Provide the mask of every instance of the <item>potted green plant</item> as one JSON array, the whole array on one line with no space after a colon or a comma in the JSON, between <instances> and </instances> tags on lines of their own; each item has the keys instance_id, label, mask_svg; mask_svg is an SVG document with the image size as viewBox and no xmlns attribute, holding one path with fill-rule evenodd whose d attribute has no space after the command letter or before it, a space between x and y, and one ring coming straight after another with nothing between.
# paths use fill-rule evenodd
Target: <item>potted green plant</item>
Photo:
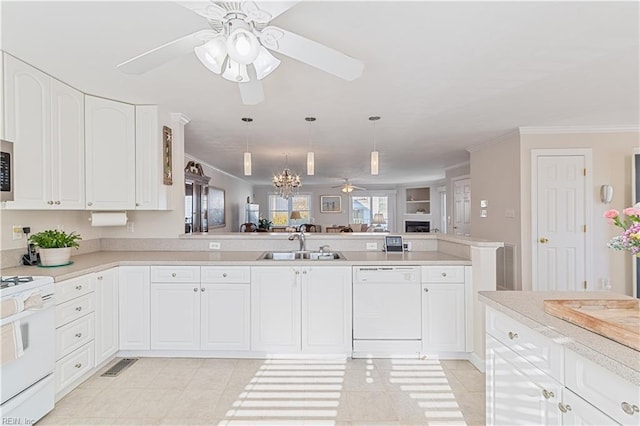
<instances>
[{"instance_id":1,"label":"potted green plant","mask_svg":"<svg viewBox=\"0 0 640 426\"><path fill-rule=\"evenodd\" d=\"M82 240L80 235L73 232L69 233L59 230L45 230L31 235L28 240L37 247L40 255L40 264L43 266L56 266L65 265L70 263L70 258L71 248L79 248L78 240Z\"/></svg>"},{"instance_id":2,"label":"potted green plant","mask_svg":"<svg viewBox=\"0 0 640 426\"><path fill-rule=\"evenodd\" d=\"M260 218L259 221L258 228L264 230L268 230L271 228L272 224L273 223L269 220L265 218Z\"/></svg>"}]
</instances>

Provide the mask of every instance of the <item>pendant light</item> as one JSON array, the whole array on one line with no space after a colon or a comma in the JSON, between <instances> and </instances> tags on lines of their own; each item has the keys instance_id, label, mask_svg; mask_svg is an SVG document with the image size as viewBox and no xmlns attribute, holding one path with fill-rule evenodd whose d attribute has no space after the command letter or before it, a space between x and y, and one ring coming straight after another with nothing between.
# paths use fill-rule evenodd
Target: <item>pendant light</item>
<instances>
[{"instance_id":1,"label":"pendant light","mask_svg":"<svg viewBox=\"0 0 640 426\"><path fill-rule=\"evenodd\" d=\"M251 154L249 151L248 142L249 144L249 124L254 120L249 117L243 117L241 120L247 124L246 141L246 150L244 153L243 166L244 164L244 176L252 176L252 163Z\"/></svg>"},{"instance_id":2,"label":"pendant light","mask_svg":"<svg viewBox=\"0 0 640 426\"><path fill-rule=\"evenodd\" d=\"M372 116L368 118L372 122L373 130L373 150L371 153L370 165L371 169L371 175L378 175L379 171L379 154L376 148L376 144L375 123L381 118L378 116Z\"/></svg>"},{"instance_id":3,"label":"pendant light","mask_svg":"<svg viewBox=\"0 0 640 426\"><path fill-rule=\"evenodd\" d=\"M309 150L307 153L307 175L314 175L315 169L315 162L314 153L311 149L311 124L317 119L314 117L306 117L305 119L309 124L309 134L308 136Z\"/></svg>"}]
</instances>

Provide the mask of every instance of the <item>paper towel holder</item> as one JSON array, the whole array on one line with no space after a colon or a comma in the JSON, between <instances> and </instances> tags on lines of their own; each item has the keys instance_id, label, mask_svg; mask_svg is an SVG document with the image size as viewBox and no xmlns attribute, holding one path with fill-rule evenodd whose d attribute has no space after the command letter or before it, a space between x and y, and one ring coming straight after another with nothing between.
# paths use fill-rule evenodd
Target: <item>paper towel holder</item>
<instances>
[{"instance_id":1,"label":"paper towel holder","mask_svg":"<svg viewBox=\"0 0 640 426\"><path fill-rule=\"evenodd\" d=\"M105 226L126 226L128 221L126 211L91 211L90 213L89 222L91 222L91 226L96 226L100 227Z\"/></svg>"}]
</instances>

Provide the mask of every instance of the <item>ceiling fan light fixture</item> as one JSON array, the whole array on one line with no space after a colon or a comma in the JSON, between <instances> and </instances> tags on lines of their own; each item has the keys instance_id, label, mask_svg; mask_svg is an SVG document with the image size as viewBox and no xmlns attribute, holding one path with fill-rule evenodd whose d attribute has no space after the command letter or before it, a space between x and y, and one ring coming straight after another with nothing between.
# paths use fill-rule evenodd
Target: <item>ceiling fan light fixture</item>
<instances>
[{"instance_id":1,"label":"ceiling fan light fixture","mask_svg":"<svg viewBox=\"0 0 640 426\"><path fill-rule=\"evenodd\" d=\"M258 57L260 44L256 36L246 29L240 28L231 32L228 37L226 43L226 49L229 56L232 59L236 62L245 65L250 64Z\"/></svg>"},{"instance_id":2,"label":"ceiling fan light fixture","mask_svg":"<svg viewBox=\"0 0 640 426\"><path fill-rule=\"evenodd\" d=\"M236 62L229 57L223 73L222 77L230 81L240 83L248 82L250 80L247 69L246 65Z\"/></svg>"},{"instance_id":3,"label":"ceiling fan light fixture","mask_svg":"<svg viewBox=\"0 0 640 426\"><path fill-rule=\"evenodd\" d=\"M280 65L281 61L268 52L269 51L262 46L259 46L259 52L256 58L253 62L256 72L257 79L260 80L266 77L272 72Z\"/></svg>"},{"instance_id":4,"label":"ceiling fan light fixture","mask_svg":"<svg viewBox=\"0 0 640 426\"><path fill-rule=\"evenodd\" d=\"M227 55L224 39L223 37L216 37L200 46L196 46L194 49L195 54L202 64L212 72L217 74L221 74L225 59Z\"/></svg>"},{"instance_id":5,"label":"ceiling fan light fixture","mask_svg":"<svg viewBox=\"0 0 640 426\"><path fill-rule=\"evenodd\" d=\"M344 193L349 193L353 192L354 189L352 185L346 184L346 185L342 187L341 191Z\"/></svg>"}]
</instances>

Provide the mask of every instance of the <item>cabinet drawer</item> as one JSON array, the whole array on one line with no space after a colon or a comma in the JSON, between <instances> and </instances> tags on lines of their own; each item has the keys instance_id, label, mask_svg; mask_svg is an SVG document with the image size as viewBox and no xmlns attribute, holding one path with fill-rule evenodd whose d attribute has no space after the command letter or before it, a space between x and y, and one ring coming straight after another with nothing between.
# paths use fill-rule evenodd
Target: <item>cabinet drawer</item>
<instances>
[{"instance_id":1,"label":"cabinet drawer","mask_svg":"<svg viewBox=\"0 0 640 426\"><path fill-rule=\"evenodd\" d=\"M550 339L534 331L511 318L490 308L487 308L487 317L486 332L511 349L530 363L536 367L560 382L563 382L563 369L564 365L563 356L564 352L561 346Z\"/></svg>"},{"instance_id":2,"label":"cabinet drawer","mask_svg":"<svg viewBox=\"0 0 640 426\"><path fill-rule=\"evenodd\" d=\"M619 376L570 350L565 350L565 386L598 408L618 422L623 424L636 425L640 424L640 414L637 410L640 405L640 387L629 382Z\"/></svg>"},{"instance_id":3,"label":"cabinet drawer","mask_svg":"<svg viewBox=\"0 0 640 426\"><path fill-rule=\"evenodd\" d=\"M56 305L66 302L75 298L94 291L95 287L94 274L89 274L84 276L61 282L55 284L54 288Z\"/></svg>"},{"instance_id":4,"label":"cabinet drawer","mask_svg":"<svg viewBox=\"0 0 640 426\"><path fill-rule=\"evenodd\" d=\"M250 283L250 267L201 267L202 281L204 283Z\"/></svg>"},{"instance_id":5,"label":"cabinet drawer","mask_svg":"<svg viewBox=\"0 0 640 426\"><path fill-rule=\"evenodd\" d=\"M90 372L94 366L94 344L91 342L82 347L56 362L55 373L55 383L56 393L59 392L71 384L86 373Z\"/></svg>"},{"instance_id":6,"label":"cabinet drawer","mask_svg":"<svg viewBox=\"0 0 640 426\"><path fill-rule=\"evenodd\" d=\"M91 293L55 306L55 310L56 324L56 328L95 311L95 293Z\"/></svg>"},{"instance_id":7,"label":"cabinet drawer","mask_svg":"<svg viewBox=\"0 0 640 426\"><path fill-rule=\"evenodd\" d=\"M465 274L464 271L464 266L422 266L421 272L422 276L422 283L464 283Z\"/></svg>"},{"instance_id":8,"label":"cabinet drawer","mask_svg":"<svg viewBox=\"0 0 640 426\"><path fill-rule=\"evenodd\" d=\"M168 283L186 282L193 283L200 283L200 267L196 266L158 266L156 267L151 267L151 282Z\"/></svg>"},{"instance_id":9,"label":"cabinet drawer","mask_svg":"<svg viewBox=\"0 0 640 426\"><path fill-rule=\"evenodd\" d=\"M57 360L65 356L94 339L95 335L95 314L92 313L56 329L56 358Z\"/></svg>"}]
</instances>

